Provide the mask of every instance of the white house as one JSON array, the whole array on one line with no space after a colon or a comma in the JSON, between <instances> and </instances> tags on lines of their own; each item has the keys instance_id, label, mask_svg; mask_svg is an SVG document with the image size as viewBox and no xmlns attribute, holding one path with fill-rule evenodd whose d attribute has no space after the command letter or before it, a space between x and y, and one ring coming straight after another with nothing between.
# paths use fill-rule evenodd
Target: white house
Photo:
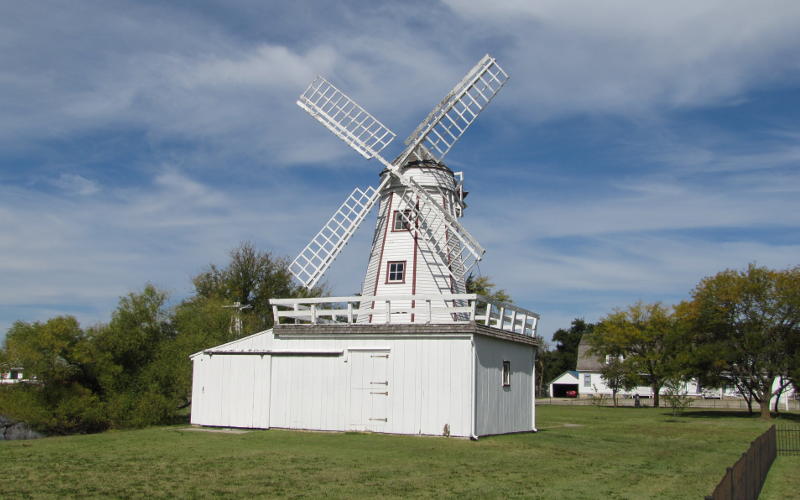
<instances>
[{"instance_id":1,"label":"white house","mask_svg":"<svg viewBox=\"0 0 800 500\"><path fill-rule=\"evenodd\" d=\"M333 430L361 430L390 433L444 435L468 437L535 430L534 377L537 313L466 292L466 278L485 251L459 221L466 209L463 173L454 173L441 160L509 78L490 55L484 56L407 139L404 151L390 163L379 153L396 135L321 76L313 81L297 104L365 158L378 160L381 165L377 187L356 187L288 267L300 283L310 288L316 284L375 205L379 210L360 296L307 299L272 299L275 328L194 354L192 423L215 426Z\"/></svg>"}]
</instances>

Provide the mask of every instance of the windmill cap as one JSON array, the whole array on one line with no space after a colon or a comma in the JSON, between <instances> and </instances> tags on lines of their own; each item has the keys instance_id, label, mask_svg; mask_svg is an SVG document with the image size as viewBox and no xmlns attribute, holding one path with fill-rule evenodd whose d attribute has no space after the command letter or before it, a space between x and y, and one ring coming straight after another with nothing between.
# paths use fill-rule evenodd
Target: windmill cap
<instances>
[{"instance_id":1,"label":"windmill cap","mask_svg":"<svg viewBox=\"0 0 800 500\"><path fill-rule=\"evenodd\" d=\"M453 171L443 163L435 160L413 160L405 163L402 168L431 168L444 170L452 175ZM388 168L386 168L380 172L379 176L381 176L388 172Z\"/></svg>"}]
</instances>

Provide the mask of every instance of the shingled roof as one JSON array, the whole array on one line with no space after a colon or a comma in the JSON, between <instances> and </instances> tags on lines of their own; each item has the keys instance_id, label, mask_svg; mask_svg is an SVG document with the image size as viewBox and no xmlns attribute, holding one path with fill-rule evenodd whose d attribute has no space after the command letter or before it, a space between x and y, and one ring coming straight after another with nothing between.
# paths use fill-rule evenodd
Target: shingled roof
<instances>
[{"instance_id":1,"label":"shingled roof","mask_svg":"<svg viewBox=\"0 0 800 500\"><path fill-rule=\"evenodd\" d=\"M587 371L600 372L604 364L602 358L596 355L590 354L589 350L591 347L588 341L588 337L584 335L579 342L577 356L576 370L581 371Z\"/></svg>"}]
</instances>

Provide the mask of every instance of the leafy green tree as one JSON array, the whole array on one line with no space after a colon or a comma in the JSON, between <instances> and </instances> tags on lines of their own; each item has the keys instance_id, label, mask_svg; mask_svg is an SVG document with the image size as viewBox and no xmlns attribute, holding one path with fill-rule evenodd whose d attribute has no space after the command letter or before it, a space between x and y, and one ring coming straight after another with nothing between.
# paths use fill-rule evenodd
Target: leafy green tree
<instances>
[{"instance_id":1,"label":"leafy green tree","mask_svg":"<svg viewBox=\"0 0 800 500\"><path fill-rule=\"evenodd\" d=\"M702 280L693 291L690 310L696 344L702 345L700 364L710 374L731 379L737 386L748 392L759 405L762 418L770 418L769 399L778 392L772 389L778 376L797 375L798 340L800 336L800 267L777 271L751 264L745 271L726 270Z\"/></svg>"},{"instance_id":2,"label":"leafy green tree","mask_svg":"<svg viewBox=\"0 0 800 500\"><path fill-rule=\"evenodd\" d=\"M485 296L493 301L511 303L513 302L512 297L503 289L494 290L495 284L491 282L489 276L475 276L471 274L467 277L466 284L466 289L467 293L473 293Z\"/></svg>"},{"instance_id":3,"label":"leafy green tree","mask_svg":"<svg viewBox=\"0 0 800 500\"><path fill-rule=\"evenodd\" d=\"M625 309L618 309L601 319L590 338L592 353L603 356L624 356L624 366L632 380L644 380L651 388L654 395L654 406L659 407L659 391L667 380L683 369L682 364L686 335L668 308L659 303L649 304L639 302Z\"/></svg>"},{"instance_id":4,"label":"leafy green tree","mask_svg":"<svg viewBox=\"0 0 800 500\"><path fill-rule=\"evenodd\" d=\"M625 362L620 355L614 356L608 356L608 360L603 366L601 370L601 374L606 384L612 391L612 398L614 407L618 407L617 395L620 391L633 389L637 384L636 377L632 375L631 370L625 364Z\"/></svg>"},{"instance_id":5,"label":"leafy green tree","mask_svg":"<svg viewBox=\"0 0 800 500\"><path fill-rule=\"evenodd\" d=\"M563 372L576 369L578 346L582 337L591 333L595 325L587 322L581 318L574 318L569 329L559 329L553 334L552 339L555 343L555 349L544 352L542 356L544 366L543 371L543 378L546 384L551 381Z\"/></svg>"},{"instance_id":6,"label":"leafy green tree","mask_svg":"<svg viewBox=\"0 0 800 500\"><path fill-rule=\"evenodd\" d=\"M558 356L556 360L557 363L555 376L565 371L576 369L578 352L578 348L581 338L585 335L591 335L595 327L593 323L587 323L583 318L574 318L569 329L559 329L553 335L553 340L556 344L554 349Z\"/></svg>"},{"instance_id":7,"label":"leafy green tree","mask_svg":"<svg viewBox=\"0 0 800 500\"><path fill-rule=\"evenodd\" d=\"M666 391L664 397L672 411L673 416L677 416L690 406L693 400L687 393L686 388L686 380L681 377L668 378L665 383Z\"/></svg>"},{"instance_id":8,"label":"leafy green tree","mask_svg":"<svg viewBox=\"0 0 800 500\"><path fill-rule=\"evenodd\" d=\"M35 377L35 382L20 384L5 388L0 395L0 413L25 421L35 428L53 434L64 434L80 432L94 432L107 428L110 424L105 412L105 406L93 389L99 385L94 375L92 350L90 340L73 316L54 317L45 323L37 322L32 323L16 322L9 331L3 347L4 357L22 365L29 377Z\"/></svg>"},{"instance_id":9,"label":"leafy green tree","mask_svg":"<svg viewBox=\"0 0 800 500\"><path fill-rule=\"evenodd\" d=\"M324 286L318 286L311 290L294 283L288 267L289 263L287 259L274 257L271 253L257 251L251 242L244 242L230 252L230 261L227 266L221 267L211 264L208 269L193 278L197 298L222 300L229 305L237 302L251 307L242 314L243 332L255 332L270 328L273 324L272 309L269 303L269 298L306 297L321 296L327 292Z\"/></svg>"}]
</instances>

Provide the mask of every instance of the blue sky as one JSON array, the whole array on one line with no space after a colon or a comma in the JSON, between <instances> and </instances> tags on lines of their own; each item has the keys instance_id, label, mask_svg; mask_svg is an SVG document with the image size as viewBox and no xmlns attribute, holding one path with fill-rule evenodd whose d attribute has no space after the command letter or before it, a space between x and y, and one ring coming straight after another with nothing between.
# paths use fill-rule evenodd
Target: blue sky
<instances>
[{"instance_id":1,"label":"blue sky","mask_svg":"<svg viewBox=\"0 0 800 500\"><path fill-rule=\"evenodd\" d=\"M546 337L578 316L594 321L614 308L640 300L674 303L684 298L702 277L752 262L778 268L800 264L800 29L800 3L771 1L577 2L507 0L382 3L229 1L155 2L138 1L4 2L0 12L0 337L15 320L44 320L58 314L73 314L86 326L107 320L119 297L150 282L170 292L175 302L192 292L190 278L210 263L225 263L228 251L246 239L278 255L294 257L354 186L376 185L379 164L362 159L299 109L293 102L316 74L324 74L403 138L484 53L495 55L512 79L447 158L449 167L465 172L470 205L463 222L488 251L479 269L512 294L517 303L542 314L540 333ZM325 280L337 295L359 291L374 219L370 217L331 269ZM400 152L400 139L385 154Z\"/></svg>"}]
</instances>

